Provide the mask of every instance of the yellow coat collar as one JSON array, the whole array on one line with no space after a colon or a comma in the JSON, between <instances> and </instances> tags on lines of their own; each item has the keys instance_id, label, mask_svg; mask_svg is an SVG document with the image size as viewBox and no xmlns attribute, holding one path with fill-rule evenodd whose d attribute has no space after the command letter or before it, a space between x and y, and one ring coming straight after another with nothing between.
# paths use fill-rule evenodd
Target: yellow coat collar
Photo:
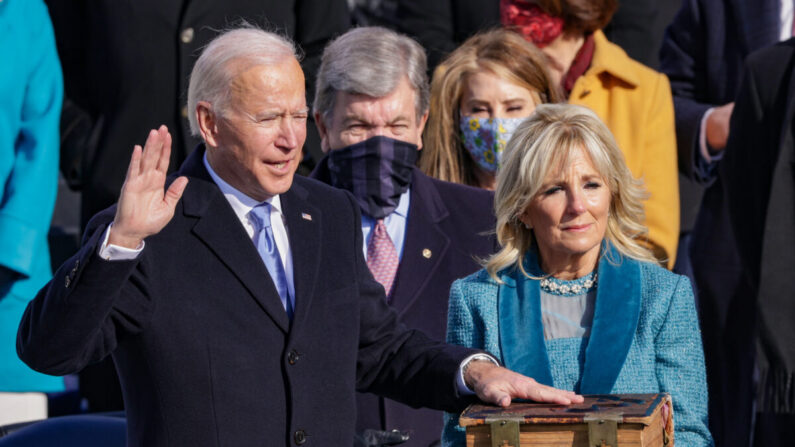
<instances>
[{"instance_id":1,"label":"yellow coat collar","mask_svg":"<svg viewBox=\"0 0 795 447\"><path fill-rule=\"evenodd\" d=\"M635 70L634 63L622 48L610 42L600 29L593 33L595 47L591 66L586 73L586 76L595 76L604 72L611 76L619 79L634 88L638 85L640 81Z\"/></svg>"}]
</instances>

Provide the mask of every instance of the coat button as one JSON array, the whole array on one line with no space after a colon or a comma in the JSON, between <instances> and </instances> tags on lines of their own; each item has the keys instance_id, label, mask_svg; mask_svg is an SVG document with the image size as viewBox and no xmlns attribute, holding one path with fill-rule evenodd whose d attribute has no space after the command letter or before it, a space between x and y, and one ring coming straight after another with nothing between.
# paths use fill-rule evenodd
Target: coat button
<instances>
[{"instance_id":1,"label":"coat button","mask_svg":"<svg viewBox=\"0 0 795 447\"><path fill-rule=\"evenodd\" d=\"M191 43L194 37L194 29L190 27L183 29L180 35L180 40L185 44Z\"/></svg>"},{"instance_id":2,"label":"coat button","mask_svg":"<svg viewBox=\"0 0 795 447\"><path fill-rule=\"evenodd\" d=\"M294 441L296 445L303 445L306 441L306 434L304 430L303 430L298 429L294 434Z\"/></svg>"},{"instance_id":3,"label":"coat button","mask_svg":"<svg viewBox=\"0 0 795 447\"><path fill-rule=\"evenodd\" d=\"M300 356L298 352L294 350L293 350L288 353L288 354L287 358L290 365L295 365Z\"/></svg>"}]
</instances>

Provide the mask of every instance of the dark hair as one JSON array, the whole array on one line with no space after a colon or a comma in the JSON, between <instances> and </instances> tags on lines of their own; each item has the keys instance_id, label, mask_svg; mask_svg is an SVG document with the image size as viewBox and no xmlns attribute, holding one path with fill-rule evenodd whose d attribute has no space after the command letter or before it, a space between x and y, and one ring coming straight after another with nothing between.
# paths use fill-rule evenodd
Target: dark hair
<instances>
[{"instance_id":1,"label":"dark hair","mask_svg":"<svg viewBox=\"0 0 795 447\"><path fill-rule=\"evenodd\" d=\"M603 28L609 23L618 6L617 0L535 0L535 3L543 10L550 15L564 19L564 32L577 34L590 33Z\"/></svg>"}]
</instances>

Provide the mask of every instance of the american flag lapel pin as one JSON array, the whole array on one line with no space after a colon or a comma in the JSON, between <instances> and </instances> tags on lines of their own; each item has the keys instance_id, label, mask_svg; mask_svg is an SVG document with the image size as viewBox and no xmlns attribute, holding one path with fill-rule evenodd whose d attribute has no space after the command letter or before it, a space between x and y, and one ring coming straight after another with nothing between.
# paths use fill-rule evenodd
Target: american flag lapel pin
<instances>
[{"instance_id":1,"label":"american flag lapel pin","mask_svg":"<svg viewBox=\"0 0 795 447\"><path fill-rule=\"evenodd\" d=\"M301 215L302 219L309 221L312 221L312 216L310 214L301 212Z\"/></svg>"}]
</instances>

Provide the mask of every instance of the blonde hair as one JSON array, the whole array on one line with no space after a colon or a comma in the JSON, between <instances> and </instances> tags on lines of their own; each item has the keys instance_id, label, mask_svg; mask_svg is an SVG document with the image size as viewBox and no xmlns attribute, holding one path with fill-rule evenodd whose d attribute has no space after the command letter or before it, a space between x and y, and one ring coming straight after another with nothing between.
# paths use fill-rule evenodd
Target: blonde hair
<instances>
[{"instance_id":1,"label":"blonde hair","mask_svg":"<svg viewBox=\"0 0 795 447\"><path fill-rule=\"evenodd\" d=\"M449 55L435 71L432 80L429 118L423 134L424 147L420 154L419 167L426 175L447 181L477 186L477 182L474 176L474 163L463 147L459 133L459 115L460 103L467 76L483 69L539 95L542 103L561 101L561 94L550 78L546 68L547 60L543 53L517 33L506 29L495 29L471 37Z\"/></svg>"},{"instance_id":2,"label":"blonde hair","mask_svg":"<svg viewBox=\"0 0 795 447\"><path fill-rule=\"evenodd\" d=\"M589 156L596 170L604 179L611 194L611 200L605 237L621 255L644 261L657 262L651 252L637 241L648 233L643 223L644 210L642 200L647 197L641 181L634 179L624 161L623 155L607 127L591 110L581 106L565 104L547 104L537 107L533 115L518 127L503 154L503 164L498 172L494 203L497 220L496 233L501 250L485 262L486 271L496 280L498 271L513 265L529 277L523 265L523 258L534 242L534 233L518 219L539 192L547 175L552 169L566 164L574 152L582 150Z\"/></svg>"}]
</instances>

